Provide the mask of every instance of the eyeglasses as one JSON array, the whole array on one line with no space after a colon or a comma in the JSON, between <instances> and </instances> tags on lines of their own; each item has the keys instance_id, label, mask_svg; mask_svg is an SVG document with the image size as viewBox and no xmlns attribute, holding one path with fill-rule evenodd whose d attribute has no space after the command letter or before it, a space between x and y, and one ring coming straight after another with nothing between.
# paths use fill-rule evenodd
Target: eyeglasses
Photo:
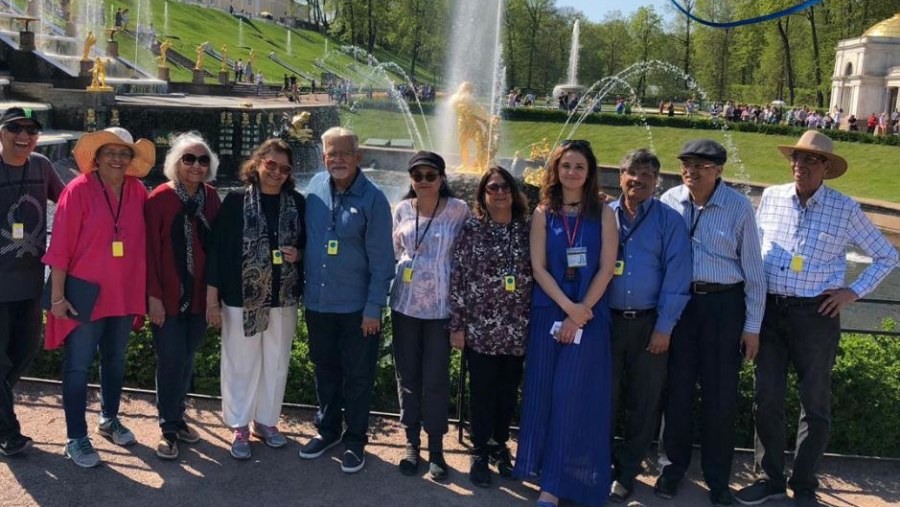
<instances>
[{"instance_id":1,"label":"eyeglasses","mask_svg":"<svg viewBox=\"0 0 900 507\"><path fill-rule=\"evenodd\" d=\"M791 159L793 163L806 166L814 165L818 163L824 163L827 159L810 154L794 152L791 156Z\"/></svg>"},{"instance_id":2,"label":"eyeglasses","mask_svg":"<svg viewBox=\"0 0 900 507\"><path fill-rule=\"evenodd\" d=\"M488 194L510 193L511 189L509 185L505 183L491 183L486 185L485 189Z\"/></svg>"},{"instance_id":3,"label":"eyeglasses","mask_svg":"<svg viewBox=\"0 0 900 507\"><path fill-rule=\"evenodd\" d=\"M580 140L566 139L559 142L559 146L563 147L570 146L574 147L585 148L589 150L591 149L591 143L586 140Z\"/></svg>"},{"instance_id":4,"label":"eyeglasses","mask_svg":"<svg viewBox=\"0 0 900 507\"><path fill-rule=\"evenodd\" d=\"M683 171L696 171L709 170L713 169L717 167L717 165L712 163L706 162L687 162L682 160L680 163L680 166Z\"/></svg>"},{"instance_id":5,"label":"eyeglasses","mask_svg":"<svg viewBox=\"0 0 900 507\"><path fill-rule=\"evenodd\" d=\"M339 158L347 159L353 156L357 152L353 151L329 151L325 153L325 158L329 160L335 160Z\"/></svg>"},{"instance_id":6,"label":"eyeglasses","mask_svg":"<svg viewBox=\"0 0 900 507\"><path fill-rule=\"evenodd\" d=\"M13 134L18 134L24 130L29 135L33 136L37 135L42 131L35 125L24 125L17 123L12 122L7 124L2 128Z\"/></svg>"},{"instance_id":7,"label":"eyeglasses","mask_svg":"<svg viewBox=\"0 0 900 507\"><path fill-rule=\"evenodd\" d=\"M198 156L190 153L186 153L181 156L181 162L186 165L193 166L195 162L198 162L200 166L205 167L209 167L210 165L211 159L209 155L202 155Z\"/></svg>"},{"instance_id":8,"label":"eyeglasses","mask_svg":"<svg viewBox=\"0 0 900 507\"><path fill-rule=\"evenodd\" d=\"M273 160L269 159L264 159L263 164L266 170L271 171L279 171L283 175L289 175L292 173L293 169L291 165L281 165Z\"/></svg>"},{"instance_id":9,"label":"eyeglasses","mask_svg":"<svg viewBox=\"0 0 900 507\"><path fill-rule=\"evenodd\" d=\"M417 171L413 171L410 176L416 183L420 183L424 180L430 183L435 181L440 177L440 173L434 172L422 173Z\"/></svg>"},{"instance_id":10,"label":"eyeglasses","mask_svg":"<svg viewBox=\"0 0 900 507\"><path fill-rule=\"evenodd\" d=\"M97 153L99 157L113 158L117 158L123 160L130 160L134 158L134 154L129 148L124 150L102 150Z\"/></svg>"}]
</instances>

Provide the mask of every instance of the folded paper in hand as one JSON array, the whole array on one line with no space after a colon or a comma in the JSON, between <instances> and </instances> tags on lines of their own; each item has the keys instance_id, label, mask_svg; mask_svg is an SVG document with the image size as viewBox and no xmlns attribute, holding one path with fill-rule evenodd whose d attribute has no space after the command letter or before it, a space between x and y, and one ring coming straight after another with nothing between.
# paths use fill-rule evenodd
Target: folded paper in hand
<instances>
[{"instance_id":1,"label":"folded paper in hand","mask_svg":"<svg viewBox=\"0 0 900 507\"><path fill-rule=\"evenodd\" d=\"M562 321L555 321L550 330L550 334L555 340L559 340L558 334L561 329L562 325ZM583 332L583 329L579 328L576 332L573 344L580 344Z\"/></svg>"}]
</instances>

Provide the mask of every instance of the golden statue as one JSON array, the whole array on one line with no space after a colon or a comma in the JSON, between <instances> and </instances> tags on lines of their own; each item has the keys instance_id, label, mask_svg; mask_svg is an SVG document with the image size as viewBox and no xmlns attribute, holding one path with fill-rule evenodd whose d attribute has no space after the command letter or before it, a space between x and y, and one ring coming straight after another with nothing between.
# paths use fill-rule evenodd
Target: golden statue
<instances>
[{"instance_id":1,"label":"golden statue","mask_svg":"<svg viewBox=\"0 0 900 507\"><path fill-rule=\"evenodd\" d=\"M167 63L167 52L172 45L169 39L167 39L160 44L159 49L160 54L158 58L159 62L159 67L168 68Z\"/></svg>"},{"instance_id":2,"label":"golden statue","mask_svg":"<svg viewBox=\"0 0 900 507\"><path fill-rule=\"evenodd\" d=\"M112 87L108 86L105 79L106 77L106 61L99 56L95 58L95 63L91 70L92 78L91 84L87 88L88 91L113 91Z\"/></svg>"},{"instance_id":3,"label":"golden statue","mask_svg":"<svg viewBox=\"0 0 900 507\"><path fill-rule=\"evenodd\" d=\"M227 44L223 44L221 48L221 62L219 70L221 72L228 72L227 55Z\"/></svg>"},{"instance_id":4,"label":"golden statue","mask_svg":"<svg viewBox=\"0 0 900 507\"><path fill-rule=\"evenodd\" d=\"M457 130L461 164L458 170L465 172L483 173L489 166L499 146L499 117L490 117L486 110L476 102L472 93L473 87L469 81L463 81L450 99L457 116ZM475 145L475 158L471 161L469 146L470 141Z\"/></svg>"},{"instance_id":5,"label":"golden statue","mask_svg":"<svg viewBox=\"0 0 900 507\"><path fill-rule=\"evenodd\" d=\"M313 131L309 128L307 126L311 119L311 115L307 110L294 115L290 121L290 128L289 133L292 138L301 141L307 142L311 140L313 136Z\"/></svg>"},{"instance_id":6,"label":"golden statue","mask_svg":"<svg viewBox=\"0 0 900 507\"><path fill-rule=\"evenodd\" d=\"M532 144L529 159L534 160L547 160L551 151L549 143L547 138L543 138L541 142Z\"/></svg>"},{"instance_id":7,"label":"golden statue","mask_svg":"<svg viewBox=\"0 0 900 507\"><path fill-rule=\"evenodd\" d=\"M197 56L196 62L193 70L202 70L205 58L205 51L208 41L205 41L196 47L195 49Z\"/></svg>"},{"instance_id":8,"label":"golden statue","mask_svg":"<svg viewBox=\"0 0 900 507\"><path fill-rule=\"evenodd\" d=\"M82 61L89 61L91 48L96 44L97 40L92 31L89 31L85 39L83 48Z\"/></svg>"},{"instance_id":9,"label":"golden statue","mask_svg":"<svg viewBox=\"0 0 900 507\"><path fill-rule=\"evenodd\" d=\"M254 50L252 47L249 52L247 63L247 64L253 68L255 68L255 57Z\"/></svg>"}]
</instances>

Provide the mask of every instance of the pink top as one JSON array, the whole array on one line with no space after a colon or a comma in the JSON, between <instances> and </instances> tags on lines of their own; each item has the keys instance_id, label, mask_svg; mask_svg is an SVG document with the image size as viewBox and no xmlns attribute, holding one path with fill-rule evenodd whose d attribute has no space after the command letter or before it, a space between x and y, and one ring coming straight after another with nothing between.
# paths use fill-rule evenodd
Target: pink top
<instances>
[{"instance_id":1,"label":"pink top","mask_svg":"<svg viewBox=\"0 0 900 507\"><path fill-rule=\"evenodd\" d=\"M69 274L100 285L99 295L91 316L92 321L107 317L146 314L146 235L143 209L148 197L147 190L137 178L126 175L123 190L123 196L116 237L114 216L119 208L119 201L109 185L106 186L106 198L96 173L79 175L65 187L57 204L50 245L42 260L47 266L64 270ZM67 335L81 323L72 319L58 319L48 312L44 347L49 350L61 346ZM113 257L113 243L116 239L123 243L124 256Z\"/></svg>"}]
</instances>

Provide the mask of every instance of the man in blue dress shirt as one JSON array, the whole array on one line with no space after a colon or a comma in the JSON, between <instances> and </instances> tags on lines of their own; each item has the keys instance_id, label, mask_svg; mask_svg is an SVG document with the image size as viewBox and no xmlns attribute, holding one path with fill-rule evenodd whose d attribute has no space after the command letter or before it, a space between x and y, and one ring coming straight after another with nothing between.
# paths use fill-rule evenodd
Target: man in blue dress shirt
<instances>
[{"instance_id":1,"label":"man in blue dress shirt","mask_svg":"<svg viewBox=\"0 0 900 507\"><path fill-rule=\"evenodd\" d=\"M680 213L688 229L692 250L692 271L691 298L674 329L669 355L668 394L664 415L663 445L667 460L653 491L660 497L672 498L691 461L692 443L691 410L695 393L695 385L699 382L701 394L701 467L705 481L710 489L709 498L713 505L731 505L735 502L729 488L734 442L738 382L742 351L749 361L756 356L765 301L766 286L753 207L747 198L724 184L721 177L727 157L724 147L712 140L700 139L686 142L679 155L683 184L666 192L660 200Z\"/></svg>"},{"instance_id":2,"label":"man in blue dress shirt","mask_svg":"<svg viewBox=\"0 0 900 507\"><path fill-rule=\"evenodd\" d=\"M319 409L315 419L318 434L300 449L300 458L315 459L342 441L345 447L341 467L345 473L356 473L364 467L369 413L380 341L381 319L390 283L394 276L394 255L391 236L392 221L390 206L383 192L366 177L358 167L362 159L356 134L346 128L334 127L322 135L324 161L327 171L314 176L308 187L306 217L307 238L304 263L306 283L304 293L311 359L315 366L316 387Z\"/></svg>"},{"instance_id":3,"label":"man in blue dress shirt","mask_svg":"<svg viewBox=\"0 0 900 507\"><path fill-rule=\"evenodd\" d=\"M840 177L847 169L847 161L833 153L833 140L814 130L804 133L796 145L778 147L790 162L794 183L767 188L763 193L757 213L768 292L757 363L755 388L756 468L762 472L760 480L737 493L736 498L743 504L756 505L770 499L784 498L788 484L794 492L794 504L800 507L818 506L816 471L826 449L830 425L831 376L840 337L840 313L846 306L873 291L898 263L897 251L868 219L854 200L824 185L824 180ZM785 476L785 395L789 363L798 373L801 408L793 470L789 482ZM846 253L849 245L855 245L872 258L872 262L850 286L845 285Z\"/></svg>"},{"instance_id":4,"label":"man in blue dress shirt","mask_svg":"<svg viewBox=\"0 0 900 507\"><path fill-rule=\"evenodd\" d=\"M666 375L670 337L677 320L688 301L691 278L691 252L687 229L680 215L674 210L653 197L659 180L660 161L650 150L641 149L629 152L620 164L621 198L609 204L617 216L620 242L615 274L608 291L612 318L613 386L613 424L624 391L624 441L615 448L613 459L615 473L609 499L614 502L625 502L634 491L634 479L642 470L642 463L658 425L660 399Z\"/></svg>"}]
</instances>

